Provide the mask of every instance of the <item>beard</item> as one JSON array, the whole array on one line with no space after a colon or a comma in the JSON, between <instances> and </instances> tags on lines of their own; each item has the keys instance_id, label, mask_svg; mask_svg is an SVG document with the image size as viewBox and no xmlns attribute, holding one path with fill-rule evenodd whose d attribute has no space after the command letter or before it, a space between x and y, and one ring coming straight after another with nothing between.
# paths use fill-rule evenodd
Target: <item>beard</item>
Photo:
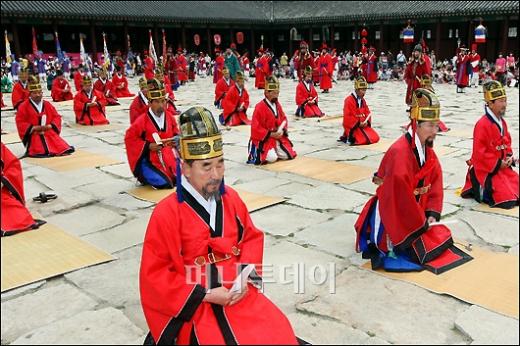
<instances>
[{"instance_id":1,"label":"beard","mask_svg":"<svg viewBox=\"0 0 520 346\"><path fill-rule=\"evenodd\" d=\"M425 145L428 147L433 148L434 144L434 138L428 138L427 140L426 138Z\"/></svg>"},{"instance_id":2,"label":"beard","mask_svg":"<svg viewBox=\"0 0 520 346\"><path fill-rule=\"evenodd\" d=\"M220 189L219 189L221 182L222 184L222 179L213 179L207 184L202 188L202 193L203 197L207 200L211 199L213 197L217 201L221 200L220 199ZM209 187L211 187L212 186L216 186L217 188L213 191L209 191Z\"/></svg>"},{"instance_id":3,"label":"beard","mask_svg":"<svg viewBox=\"0 0 520 346\"><path fill-rule=\"evenodd\" d=\"M278 100L278 98L273 98L269 101L272 103L276 103Z\"/></svg>"}]
</instances>

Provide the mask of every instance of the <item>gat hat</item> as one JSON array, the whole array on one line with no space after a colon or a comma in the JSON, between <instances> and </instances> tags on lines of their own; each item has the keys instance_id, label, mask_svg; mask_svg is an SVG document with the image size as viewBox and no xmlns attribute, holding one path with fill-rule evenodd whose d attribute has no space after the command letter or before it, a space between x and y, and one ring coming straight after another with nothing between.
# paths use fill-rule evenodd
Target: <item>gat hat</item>
<instances>
[{"instance_id":1,"label":"gat hat","mask_svg":"<svg viewBox=\"0 0 520 346\"><path fill-rule=\"evenodd\" d=\"M489 81L483 85L484 97L485 101L487 102L506 97L506 92L503 86L500 82L496 81Z\"/></svg>"},{"instance_id":2,"label":"gat hat","mask_svg":"<svg viewBox=\"0 0 520 346\"><path fill-rule=\"evenodd\" d=\"M31 75L28 80L28 88L29 92L40 91L42 91L42 89L39 78L37 76Z\"/></svg>"},{"instance_id":3,"label":"gat hat","mask_svg":"<svg viewBox=\"0 0 520 346\"><path fill-rule=\"evenodd\" d=\"M87 74L82 77L82 85L91 85L92 83L92 78Z\"/></svg>"},{"instance_id":4,"label":"gat hat","mask_svg":"<svg viewBox=\"0 0 520 346\"><path fill-rule=\"evenodd\" d=\"M423 48L422 48L421 44L417 44L414 48L413 51L418 51L422 53L423 52Z\"/></svg>"},{"instance_id":5,"label":"gat hat","mask_svg":"<svg viewBox=\"0 0 520 346\"><path fill-rule=\"evenodd\" d=\"M304 71L305 75L310 75L308 74L312 75L313 73L313 68L310 66L308 65L306 66Z\"/></svg>"},{"instance_id":6,"label":"gat hat","mask_svg":"<svg viewBox=\"0 0 520 346\"><path fill-rule=\"evenodd\" d=\"M236 78L237 82L239 80L243 81L244 79L244 73L241 71L237 71L236 74Z\"/></svg>"},{"instance_id":7,"label":"gat hat","mask_svg":"<svg viewBox=\"0 0 520 346\"><path fill-rule=\"evenodd\" d=\"M355 90L362 89L366 89L368 88L368 84L365 78L366 77L360 76L356 78L354 85Z\"/></svg>"},{"instance_id":8,"label":"gat hat","mask_svg":"<svg viewBox=\"0 0 520 346\"><path fill-rule=\"evenodd\" d=\"M148 100L153 101L151 100L165 99L166 95L166 93L164 85L161 81L156 78L147 81L147 85L148 89L147 96Z\"/></svg>"},{"instance_id":9,"label":"gat hat","mask_svg":"<svg viewBox=\"0 0 520 346\"><path fill-rule=\"evenodd\" d=\"M438 97L431 91L427 89L422 88L418 88L413 92L412 97L412 101L410 113L410 119L418 121L436 121L440 120L440 105Z\"/></svg>"},{"instance_id":10,"label":"gat hat","mask_svg":"<svg viewBox=\"0 0 520 346\"><path fill-rule=\"evenodd\" d=\"M425 74L423 75L422 75L420 83L421 84L421 88L427 89L431 91L433 91L432 84L432 80L429 74Z\"/></svg>"},{"instance_id":11,"label":"gat hat","mask_svg":"<svg viewBox=\"0 0 520 346\"><path fill-rule=\"evenodd\" d=\"M179 115L180 139L180 155L183 160L202 160L222 156L224 151L222 149L223 145L222 136L211 112L207 109L203 107L193 107Z\"/></svg>"},{"instance_id":12,"label":"gat hat","mask_svg":"<svg viewBox=\"0 0 520 346\"><path fill-rule=\"evenodd\" d=\"M275 76L270 76L266 78L265 89L267 91L273 91L280 90L280 84L278 80Z\"/></svg>"},{"instance_id":13,"label":"gat hat","mask_svg":"<svg viewBox=\"0 0 520 346\"><path fill-rule=\"evenodd\" d=\"M139 80L139 87L140 89L144 89L147 88L147 81L145 77L141 77Z\"/></svg>"}]
</instances>

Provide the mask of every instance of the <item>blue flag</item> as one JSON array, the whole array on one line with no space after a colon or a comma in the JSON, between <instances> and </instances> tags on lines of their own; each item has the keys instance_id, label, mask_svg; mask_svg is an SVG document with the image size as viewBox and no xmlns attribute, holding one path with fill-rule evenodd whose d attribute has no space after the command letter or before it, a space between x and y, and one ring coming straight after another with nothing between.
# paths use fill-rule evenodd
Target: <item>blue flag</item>
<instances>
[{"instance_id":1,"label":"blue flag","mask_svg":"<svg viewBox=\"0 0 520 346\"><path fill-rule=\"evenodd\" d=\"M64 59L64 55L61 48L59 41L58 34L56 31L55 33L56 49L57 53L57 57L59 62L62 63Z\"/></svg>"}]
</instances>

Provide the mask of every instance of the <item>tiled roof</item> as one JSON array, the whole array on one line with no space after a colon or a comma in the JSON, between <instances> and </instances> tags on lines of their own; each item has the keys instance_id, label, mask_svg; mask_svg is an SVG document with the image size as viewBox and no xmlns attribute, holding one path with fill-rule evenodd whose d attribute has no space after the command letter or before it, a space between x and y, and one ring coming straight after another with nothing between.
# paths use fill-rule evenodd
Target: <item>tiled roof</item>
<instances>
[{"instance_id":1,"label":"tiled roof","mask_svg":"<svg viewBox=\"0 0 520 346\"><path fill-rule=\"evenodd\" d=\"M2 1L2 17L36 17L99 20L115 20L167 22L188 22L196 24L229 23L244 24L327 23L337 23L388 20L401 20L426 18L497 15L504 14L519 14L519 1Z\"/></svg>"}]
</instances>

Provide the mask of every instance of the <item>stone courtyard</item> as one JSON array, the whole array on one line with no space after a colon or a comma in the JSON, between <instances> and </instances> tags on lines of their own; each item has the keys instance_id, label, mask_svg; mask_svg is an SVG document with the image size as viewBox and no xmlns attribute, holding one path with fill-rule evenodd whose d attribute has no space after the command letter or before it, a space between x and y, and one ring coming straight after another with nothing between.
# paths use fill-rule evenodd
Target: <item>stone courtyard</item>
<instances>
[{"instance_id":1,"label":"stone courtyard","mask_svg":"<svg viewBox=\"0 0 520 346\"><path fill-rule=\"evenodd\" d=\"M314 344L392 344L396 343L445 344L519 344L519 321L445 295L439 295L409 283L393 280L361 268L365 261L355 251L355 232L353 226L364 204L375 190L370 178L350 184L335 184L287 173L270 171L246 164L249 129L241 128L223 129L227 184L247 191L286 198L286 202L253 212L251 216L257 227L265 232L264 265L274 265L272 282L266 282L264 293L278 305L289 318L299 337ZM124 144L124 135L129 123L128 109L132 99L124 99L115 110L107 107L107 117L118 129L98 133L72 127L75 118L72 108L59 107L63 120L62 136L75 148L105 155L122 163L113 165L61 173L22 160L26 194L29 209L50 223L115 256L116 260L76 271L5 292L1 296L1 344L141 344L148 330L139 301L138 275L144 234L154 204L137 199L126 192L138 186L128 167ZM441 118L453 131L437 136L435 145L447 150L440 158L443 168L445 189L443 219L459 221L450 225L454 238L496 252L505 252L518 256L518 214L512 217L474 210L478 203L458 197L455 191L463 185L472 146L471 136L473 125L483 113L484 102L481 89L467 89L465 94L456 94L454 85L434 85L441 102ZM280 100L289 120L290 137L299 155L369 167L376 170L383 156L382 152L347 146L336 141L342 132L341 119L296 119L294 98L296 83L290 80L281 80ZM367 90L366 100L373 114L372 121L382 139L393 141L402 134L401 126L407 122L404 103L405 82L378 82L373 90ZM220 112L213 106L214 85L210 78L198 79L175 92L178 107L183 111L193 105L201 105L211 110L216 118ZM342 115L343 99L354 90L351 81L339 81L329 94L319 94L321 108L329 116ZM300 267L307 273L316 264L328 269L329 278L321 286L307 275L299 288L290 280L278 280L279 269L285 266L290 274ZM509 88L506 118L513 140L514 153L518 157L519 90ZM251 104L247 114L252 115L254 105L263 98L263 92L254 89L254 78L247 82ZM2 131L16 132L13 111L1 111ZM44 204L32 202L32 197L49 190L55 191L59 198ZM25 152L22 143L7 145L19 158ZM131 91L136 92L138 78L130 78ZM335 294L329 293L331 281L335 286ZM4 101L10 102L10 95L4 94Z\"/></svg>"}]
</instances>

